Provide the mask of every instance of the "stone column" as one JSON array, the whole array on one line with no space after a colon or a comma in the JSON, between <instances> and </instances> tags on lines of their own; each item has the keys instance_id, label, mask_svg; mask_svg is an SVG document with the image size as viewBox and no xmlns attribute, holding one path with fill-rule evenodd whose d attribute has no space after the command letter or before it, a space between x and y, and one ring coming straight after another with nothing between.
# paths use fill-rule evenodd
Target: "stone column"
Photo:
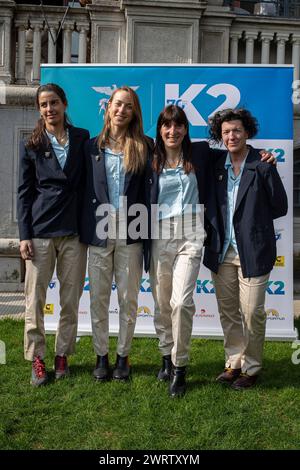
<instances>
[{"instance_id":1,"label":"stone column","mask_svg":"<svg viewBox=\"0 0 300 470\"><path fill-rule=\"evenodd\" d=\"M38 84L40 80L40 74L41 52L41 34L42 26L39 24L32 24L33 28L33 56L32 79L32 83L34 83Z\"/></svg>"},{"instance_id":2,"label":"stone column","mask_svg":"<svg viewBox=\"0 0 300 470\"><path fill-rule=\"evenodd\" d=\"M262 33L260 38L262 46L261 47L261 63L264 64L269 64L270 52L270 41L272 41L274 35L271 33Z\"/></svg>"},{"instance_id":3,"label":"stone column","mask_svg":"<svg viewBox=\"0 0 300 470\"><path fill-rule=\"evenodd\" d=\"M56 63L56 45L57 33L57 29L53 26L51 25L49 30L48 28L48 62L49 64L53 63L52 64Z\"/></svg>"},{"instance_id":4,"label":"stone column","mask_svg":"<svg viewBox=\"0 0 300 470\"><path fill-rule=\"evenodd\" d=\"M294 72L294 80L299 80L300 76L300 36L293 35L292 42L292 63L293 63L295 67Z\"/></svg>"},{"instance_id":5,"label":"stone column","mask_svg":"<svg viewBox=\"0 0 300 470\"><path fill-rule=\"evenodd\" d=\"M15 6L15 2L11 0L0 0L0 16L1 20L0 27L0 80L1 80L8 84L12 83L14 80L12 62L13 57L12 56L13 53L11 45L11 40L12 20Z\"/></svg>"},{"instance_id":6,"label":"stone column","mask_svg":"<svg viewBox=\"0 0 300 470\"><path fill-rule=\"evenodd\" d=\"M251 33L246 33L245 37L246 43L246 55L245 62L248 64L253 64L254 50L254 42L257 37L257 33L253 32L252 33L250 32Z\"/></svg>"},{"instance_id":7,"label":"stone column","mask_svg":"<svg viewBox=\"0 0 300 470\"><path fill-rule=\"evenodd\" d=\"M285 62L285 47L286 43L289 39L289 34L282 34L277 33L276 41L277 45L277 54L276 63L279 64L284 64Z\"/></svg>"},{"instance_id":8,"label":"stone column","mask_svg":"<svg viewBox=\"0 0 300 470\"><path fill-rule=\"evenodd\" d=\"M73 27L70 25L66 24L63 28L63 63L70 63L71 61L71 55L72 37L72 33Z\"/></svg>"},{"instance_id":9,"label":"stone column","mask_svg":"<svg viewBox=\"0 0 300 470\"><path fill-rule=\"evenodd\" d=\"M79 32L79 48L78 59L78 63L86 63L87 53L87 33L89 28L86 26L78 26L77 24L77 28Z\"/></svg>"},{"instance_id":10,"label":"stone column","mask_svg":"<svg viewBox=\"0 0 300 470\"><path fill-rule=\"evenodd\" d=\"M25 25L21 24L23 25L18 25L17 30L18 28L18 50L17 71L17 84L26 84L26 34Z\"/></svg>"},{"instance_id":11,"label":"stone column","mask_svg":"<svg viewBox=\"0 0 300 470\"><path fill-rule=\"evenodd\" d=\"M234 32L230 34L230 63L238 63L238 43L241 36L241 34L239 33Z\"/></svg>"}]
</instances>

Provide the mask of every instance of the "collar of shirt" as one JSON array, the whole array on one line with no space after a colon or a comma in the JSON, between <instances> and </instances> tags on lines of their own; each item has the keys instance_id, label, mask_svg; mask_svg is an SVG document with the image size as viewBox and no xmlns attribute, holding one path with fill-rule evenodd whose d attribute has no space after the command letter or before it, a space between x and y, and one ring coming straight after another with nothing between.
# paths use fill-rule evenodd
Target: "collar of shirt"
<instances>
[{"instance_id":1,"label":"collar of shirt","mask_svg":"<svg viewBox=\"0 0 300 470\"><path fill-rule=\"evenodd\" d=\"M105 147L104 152L105 154L115 156L122 158L124 157L124 156L123 152L116 152L112 151L110 147Z\"/></svg>"},{"instance_id":2,"label":"collar of shirt","mask_svg":"<svg viewBox=\"0 0 300 470\"><path fill-rule=\"evenodd\" d=\"M56 135L54 135L50 133L46 130L46 133L48 137L50 140L51 144L57 147L66 148L68 145L69 147L69 131L70 130L66 129L67 139L65 145L62 145L60 144L55 136Z\"/></svg>"},{"instance_id":3,"label":"collar of shirt","mask_svg":"<svg viewBox=\"0 0 300 470\"><path fill-rule=\"evenodd\" d=\"M224 166L225 170L227 170L231 169L233 172L233 167L231 159L231 156L229 152L227 152L226 160ZM243 171L245 165L246 159L248 155L248 151L242 163L240 168L240 172L238 176L237 174L237 177L241 175Z\"/></svg>"}]
</instances>

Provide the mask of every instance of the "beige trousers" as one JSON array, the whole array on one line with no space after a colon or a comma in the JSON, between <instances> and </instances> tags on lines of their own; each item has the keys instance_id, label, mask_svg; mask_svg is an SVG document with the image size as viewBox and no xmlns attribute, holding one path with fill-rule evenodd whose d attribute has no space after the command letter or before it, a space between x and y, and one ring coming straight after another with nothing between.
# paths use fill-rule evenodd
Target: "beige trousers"
<instances>
[{"instance_id":1,"label":"beige trousers","mask_svg":"<svg viewBox=\"0 0 300 470\"><path fill-rule=\"evenodd\" d=\"M32 361L35 355L44 358L46 350L46 345L44 323L44 307L46 299L46 292L56 264L57 277L60 284L60 303L61 309L55 344L55 351L57 355L68 355L74 353L77 332L78 316L78 307L84 284L86 269L86 260L87 246L80 243L77 236L70 237L58 237L43 239L33 239L34 257L32 261L26 261L25 292L26 309L25 314L24 353L25 359Z\"/></svg>"},{"instance_id":2,"label":"beige trousers","mask_svg":"<svg viewBox=\"0 0 300 470\"><path fill-rule=\"evenodd\" d=\"M162 355L171 355L173 365L180 367L186 366L188 362L190 345L195 307L193 296L194 289L199 271L203 244L203 240L197 240L192 237L184 237L178 238L173 236L176 231L176 221L173 225L173 235L168 239L152 240L152 253L150 271L150 282L155 304L154 323L159 342L159 348Z\"/></svg>"},{"instance_id":3,"label":"beige trousers","mask_svg":"<svg viewBox=\"0 0 300 470\"><path fill-rule=\"evenodd\" d=\"M129 353L134 332L136 322L138 303L138 296L142 274L143 258L142 243L126 244L126 240L115 239L115 240L108 239L107 247L89 246L89 260L88 265L90 285L90 306L94 349L96 354L102 356L107 354L109 349L109 307L113 276L114 275L117 288L119 307L119 330L117 352L121 357L126 357Z\"/></svg>"},{"instance_id":4,"label":"beige trousers","mask_svg":"<svg viewBox=\"0 0 300 470\"><path fill-rule=\"evenodd\" d=\"M243 372L249 375L254 375L258 374L262 366L262 361L266 322L266 315L264 307L267 284L270 273L262 276L249 278L243 278L239 257L230 246L223 263L219 267L218 274L212 273L217 300L221 323L224 335L224 342L226 367L237 368L241 368Z\"/></svg>"}]
</instances>

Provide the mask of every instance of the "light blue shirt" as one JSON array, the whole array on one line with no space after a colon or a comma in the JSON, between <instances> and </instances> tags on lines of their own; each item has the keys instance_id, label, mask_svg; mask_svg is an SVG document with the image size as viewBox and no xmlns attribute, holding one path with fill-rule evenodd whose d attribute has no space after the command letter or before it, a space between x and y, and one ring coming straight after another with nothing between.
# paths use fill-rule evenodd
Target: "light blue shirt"
<instances>
[{"instance_id":1,"label":"light blue shirt","mask_svg":"<svg viewBox=\"0 0 300 470\"><path fill-rule=\"evenodd\" d=\"M224 167L227 171L228 175L227 188L227 212L225 232L225 238L222 253L220 256L220 263L223 263L227 250L231 245L238 255L238 252L233 223L233 217L234 215L237 197L238 192L242 174L244 169L246 158L244 160L240 168L240 172L236 177L233 170L233 168L229 152L228 151Z\"/></svg>"},{"instance_id":2,"label":"light blue shirt","mask_svg":"<svg viewBox=\"0 0 300 470\"><path fill-rule=\"evenodd\" d=\"M63 146L59 143L54 135L50 133L46 130L46 133L51 143L51 144L56 156L62 170L63 170L65 165L68 154L69 148L69 133L68 129L66 130L67 136L67 140L65 145Z\"/></svg>"},{"instance_id":3,"label":"light blue shirt","mask_svg":"<svg viewBox=\"0 0 300 470\"><path fill-rule=\"evenodd\" d=\"M171 168L163 169L159 177L159 189L158 200L159 210L158 219L160 220L180 216L184 213L190 212L194 213L199 212L200 208L199 203L199 198L197 180L195 174L191 171L188 175L184 171L183 166L179 165L174 169Z\"/></svg>"},{"instance_id":4,"label":"light blue shirt","mask_svg":"<svg viewBox=\"0 0 300 470\"><path fill-rule=\"evenodd\" d=\"M123 160L124 156L123 153L115 153L109 148L105 148L104 152L106 173L108 188L109 198L110 204L114 206L115 209L119 209L119 197L123 196L124 192L125 176L125 170Z\"/></svg>"}]
</instances>

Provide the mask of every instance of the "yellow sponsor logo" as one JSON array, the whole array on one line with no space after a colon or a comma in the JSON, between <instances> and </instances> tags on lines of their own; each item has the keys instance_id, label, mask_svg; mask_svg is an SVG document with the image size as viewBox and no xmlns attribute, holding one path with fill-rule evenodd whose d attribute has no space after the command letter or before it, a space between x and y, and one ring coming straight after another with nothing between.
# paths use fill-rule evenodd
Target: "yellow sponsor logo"
<instances>
[{"instance_id":1,"label":"yellow sponsor logo","mask_svg":"<svg viewBox=\"0 0 300 470\"><path fill-rule=\"evenodd\" d=\"M54 313L54 304L45 304L44 309L44 315L53 315Z\"/></svg>"},{"instance_id":2,"label":"yellow sponsor logo","mask_svg":"<svg viewBox=\"0 0 300 470\"><path fill-rule=\"evenodd\" d=\"M146 306L142 306L138 308L137 313L138 316L152 316L152 314L150 308Z\"/></svg>"},{"instance_id":3,"label":"yellow sponsor logo","mask_svg":"<svg viewBox=\"0 0 300 470\"><path fill-rule=\"evenodd\" d=\"M273 309L268 309L267 308L266 313L268 316L272 316L279 317L279 312L277 310Z\"/></svg>"},{"instance_id":4,"label":"yellow sponsor logo","mask_svg":"<svg viewBox=\"0 0 300 470\"><path fill-rule=\"evenodd\" d=\"M283 256L278 256L276 257L275 266L280 267L284 267L285 265L285 257Z\"/></svg>"}]
</instances>

